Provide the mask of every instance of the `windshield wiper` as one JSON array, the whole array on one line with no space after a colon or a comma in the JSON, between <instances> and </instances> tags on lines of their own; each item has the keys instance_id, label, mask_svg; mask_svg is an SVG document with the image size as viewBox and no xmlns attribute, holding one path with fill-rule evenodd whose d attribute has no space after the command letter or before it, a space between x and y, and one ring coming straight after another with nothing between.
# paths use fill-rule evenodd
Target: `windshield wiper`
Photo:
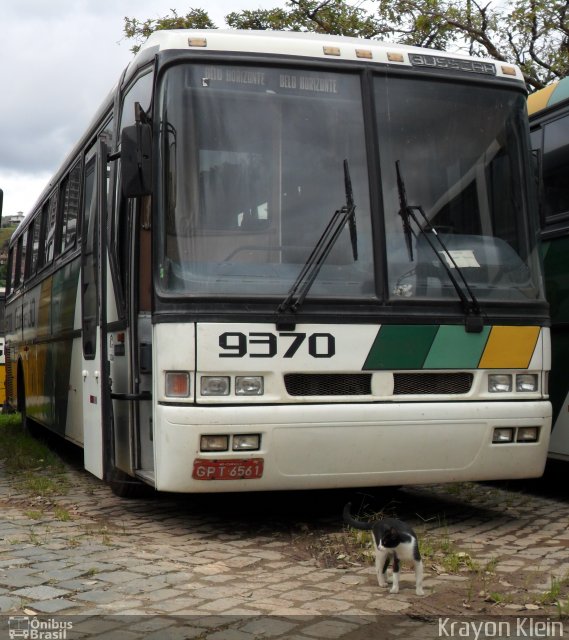
<instances>
[{"instance_id":1,"label":"windshield wiper","mask_svg":"<svg viewBox=\"0 0 569 640\"><path fill-rule=\"evenodd\" d=\"M289 309L293 312L298 311L316 278L322 266L335 244L346 224L349 224L350 237L354 261L358 260L357 233L355 217L355 207L349 170L348 159L343 162L346 203L341 209L335 211L285 298L278 308L279 314Z\"/></svg>"},{"instance_id":2,"label":"windshield wiper","mask_svg":"<svg viewBox=\"0 0 569 640\"><path fill-rule=\"evenodd\" d=\"M453 256L429 220L421 206L408 206L404 182L401 173L399 160L395 161L400 205L399 214L402 218L405 237L410 260L413 261L411 220L415 223L420 233L426 240L446 272L460 300L465 316L465 331L472 333L480 333L484 327L479 303L468 283L463 272L456 262ZM453 274L453 270L447 261L451 263L462 282L467 293L468 297ZM414 212L418 211L425 223L424 228ZM433 238L434 238L442 251L437 250Z\"/></svg>"}]
</instances>

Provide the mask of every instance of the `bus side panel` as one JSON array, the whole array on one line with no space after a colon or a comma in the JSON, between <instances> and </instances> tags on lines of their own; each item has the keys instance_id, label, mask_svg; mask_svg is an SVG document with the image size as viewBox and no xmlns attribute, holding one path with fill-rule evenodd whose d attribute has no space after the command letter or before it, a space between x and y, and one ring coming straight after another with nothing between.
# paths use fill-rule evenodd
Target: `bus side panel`
<instances>
[{"instance_id":1,"label":"bus side panel","mask_svg":"<svg viewBox=\"0 0 569 640\"><path fill-rule=\"evenodd\" d=\"M51 339L51 313L52 277L48 277L38 286L33 288L26 292L23 303L23 347L20 351L21 362L23 368L27 416L46 426L53 427L53 384L54 380L53 359Z\"/></svg>"},{"instance_id":2,"label":"bus side panel","mask_svg":"<svg viewBox=\"0 0 569 640\"><path fill-rule=\"evenodd\" d=\"M7 397L6 392L6 378L5 355L5 341L3 336L0 336L0 402L3 406L6 402Z\"/></svg>"},{"instance_id":3,"label":"bus side panel","mask_svg":"<svg viewBox=\"0 0 569 640\"><path fill-rule=\"evenodd\" d=\"M546 291L551 310L552 324L551 331L552 365L549 381L549 388L553 411L553 426L550 445L550 453L552 457L569 457L569 379L566 373L566 364L569 358L569 237L561 237L545 242L543 246L543 253L546 278Z\"/></svg>"},{"instance_id":4,"label":"bus side panel","mask_svg":"<svg viewBox=\"0 0 569 640\"><path fill-rule=\"evenodd\" d=\"M74 322L77 303L79 272L79 260L75 259L56 272L53 277L52 302L52 347L51 362L53 366L53 418L52 429L61 435L66 435L68 404L70 389Z\"/></svg>"},{"instance_id":5,"label":"bus side panel","mask_svg":"<svg viewBox=\"0 0 569 640\"><path fill-rule=\"evenodd\" d=\"M72 343L70 362L67 413L66 418L65 437L77 444L82 445L84 434L83 424L82 379L82 359L83 355L82 348L81 325L81 306L80 302L81 282L79 275L79 264L78 264L75 285L72 327L74 337Z\"/></svg>"}]
</instances>

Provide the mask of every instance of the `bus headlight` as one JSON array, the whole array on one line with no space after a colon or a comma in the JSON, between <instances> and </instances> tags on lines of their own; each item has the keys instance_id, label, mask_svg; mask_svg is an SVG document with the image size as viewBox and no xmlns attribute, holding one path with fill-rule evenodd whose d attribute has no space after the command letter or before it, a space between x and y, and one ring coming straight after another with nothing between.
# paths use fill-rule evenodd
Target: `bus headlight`
<instances>
[{"instance_id":1,"label":"bus headlight","mask_svg":"<svg viewBox=\"0 0 569 640\"><path fill-rule=\"evenodd\" d=\"M201 396L224 396L229 395L230 387L230 378L227 376L202 376L200 383Z\"/></svg>"},{"instance_id":2,"label":"bus headlight","mask_svg":"<svg viewBox=\"0 0 569 640\"><path fill-rule=\"evenodd\" d=\"M493 434L492 443L509 443L513 442L514 438L514 428L508 427L498 427L494 429Z\"/></svg>"},{"instance_id":3,"label":"bus headlight","mask_svg":"<svg viewBox=\"0 0 569 640\"><path fill-rule=\"evenodd\" d=\"M165 393L166 397L183 398L189 397L190 393L190 375L188 372L172 371L167 371L165 374Z\"/></svg>"},{"instance_id":4,"label":"bus headlight","mask_svg":"<svg viewBox=\"0 0 569 640\"><path fill-rule=\"evenodd\" d=\"M235 451L255 451L260 449L260 434L238 434L240 435L233 435L232 448Z\"/></svg>"},{"instance_id":5,"label":"bus headlight","mask_svg":"<svg viewBox=\"0 0 569 640\"><path fill-rule=\"evenodd\" d=\"M508 374L490 374L488 377L488 391L494 393L503 393L512 391L512 375Z\"/></svg>"},{"instance_id":6,"label":"bus headlight","mask_svg":"<svg viewBox=\"0 0 569 640\"><path fill-rule=\"evenodd\" d=\"M229 435L202 435L200 438L200 452L206 452L227 451L229 444Z\"/></svg>"},{"instance_id":7,"label":"bus headlight","mask_svg":"<svg viewBox=\"0 0 569 640\"><path fill-rule=\"evenodd\" d=\"M236 376L235 381L235 395L245 395L249 396L256 395L263 395L264 391L264 380L262 376Z\"/></svg>"},{"instance_id":8,"label":"bus headlight","mask_svg":"<svg viewBox=\"0 0 569 640\"><path fill-rule=\"evenodd\" d=\"M521 392L534 392L538 390L538 378L536 374L518 374L516 377L516 391Z\"/></svg>"},{"instance_id":9,"label":"bus headlight","mask_svg":"<svg viewBox=\"0 0 569 640\"><path fill-rule=\"evenodd\" d=\"M530 427L519 427L517 432L516 442L537 442L539 439L539 434L540 428L535 426Z\"/></svg>"}]
</instances>

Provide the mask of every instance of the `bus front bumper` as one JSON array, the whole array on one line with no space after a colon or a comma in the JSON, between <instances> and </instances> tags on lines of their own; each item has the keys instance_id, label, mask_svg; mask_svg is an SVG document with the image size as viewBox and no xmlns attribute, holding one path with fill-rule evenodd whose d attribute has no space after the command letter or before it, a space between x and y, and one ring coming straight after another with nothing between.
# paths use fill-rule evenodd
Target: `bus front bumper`
<instances>
[{"instance_id":1,"label":"bus front bumper","mask_svg":"<svg viewBox=\"0 0 569 640\"><path fill-rule=\"evenodd\" d=\"M158 405L155 418L155 482L157 490L192 493L242 491L307 489L424 484L429 483L538 477L543 473L549 444L552 411L549 401L488 402L298 405L232 407L187 407ZM260 448L255 451L232 451L233 436L245 434L260 434ZM228 451L200 451L201 436L227 436ZM536 442L516 442L517 435L523 427L539 427L539 436ZM497 428L511 430L513 442L492 442Z\"/></svg>"}]
</instances>

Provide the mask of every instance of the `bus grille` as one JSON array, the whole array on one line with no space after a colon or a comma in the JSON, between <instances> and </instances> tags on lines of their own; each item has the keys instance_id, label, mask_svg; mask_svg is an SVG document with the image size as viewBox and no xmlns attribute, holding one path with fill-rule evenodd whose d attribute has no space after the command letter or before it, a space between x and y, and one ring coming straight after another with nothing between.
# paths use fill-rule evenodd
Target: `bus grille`
<instances>
[{"instance_id":1,"label":"bus grille","mask_svg":"<svg viewBox=\"0 0 569 640\"><path fill-rule=\"evenodd\" d=\"M473 380L473 373L398 373L394 374L394 395L455 395L468 393L471 388Z\"/></svg>"},{"instance_id":2,"label":"bus grille","mask_svg":"<svg viewBox=\"0 0 569 640\"><path fill-rule=\"evenodd\" d=\"M285 374L284 379L287 393L292 396L335 396L358 395L371 395L371 374Z\"/></svg>"}]
</instances>

